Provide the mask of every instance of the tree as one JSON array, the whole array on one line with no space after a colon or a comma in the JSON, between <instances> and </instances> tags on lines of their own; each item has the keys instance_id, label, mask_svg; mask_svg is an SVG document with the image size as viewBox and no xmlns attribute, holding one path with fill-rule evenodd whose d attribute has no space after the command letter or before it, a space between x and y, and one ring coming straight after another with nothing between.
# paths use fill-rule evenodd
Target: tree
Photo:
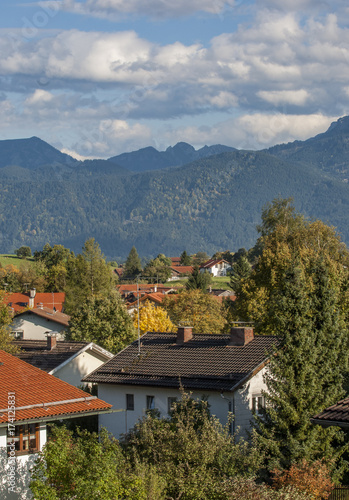
<instances>
[{"instance_id":1,"label":"tree","mask_svg":"<svg viewBox=\"0 0 349 500\"><path fill-rule=\"evenodd\" d=\"M127 277L131 277L133 278L140 274L142 270L142 267L141 262L136 249L134 245L131 249L125 264L124 267L124 276Z\"/></svg>"},{"instance_id":2,"label":"tree","mask_svg":"<svg viewBox=\"0 0 349 500\"><path fill-rule=\"evenodd\" d=\"M159 254L156 258L150 261L145 267L143 271L142 276L150 281L154 281L154 277L158 281L164 283L169 279L172 274L171 267L172 263L170 258L168 258L163 254Z\"/></svg>"},{"instance_id":3,"label":"tree","mask_svg":"<svg viewBox=\"0 0 349 500\"><path fill-rule=\"evenodd\" d=\"M6 292L0 290L0 350L1 350L14 354L18 352L18 348L13 341L13 338L11 334L10 324L12 323L12 317L9 309L6 303Z\"/></svg>"},{"instance_id":4,"label":"tree","mask_svg":"<svg viewBox=\"0 0 349 500\"><path fill-rule=\"evenodd\" d=\"M200 265L210 259L206 252L200 251L194 255L193 260L194 264L199 265Z\"/></svg>"},{"instance_id":5,"label":"tree","mask_svg":"<svg viewBox=\"0 0 349 500\"><path fill-rule=\"evenodd\" d=\"M32 256L31 248L28 246L21 246L19 249L15 250L15 254L20 258L25 259Z\"/></svg>"},{"instance_id":6,"label":"tree","mask_svg":"<svg viewBox=\"0 0 349 500\"><path fill-rule=\"evenodd\" d=\"M232 265L230 273L230 284L231 288L235 291L235 293L239 292L242 282L242 281L247 279L251 273L252 267L248 260L247 255L242 255L239 259L235 261Z\"/></svg>"},{"instance_id":7,"label":"tree","mask_svg":"<svg viewBox=\"0 0 349 500\"><path fill-rule=\"evenodd\" d=\"M87 298L85 302L72 313L66 338L70 340L94 342L115 354L136 338L136 330L119 293L115 291L109 297L97 296L91 296Z\"/></svg>"},{"instance_id":8,"label":"tree","mask_svg":"<svg viewBox=\"0 0 349 500\"><path fill-rule=\"evenodd\" d=\"M185 250L184 250L181 255L180 258L180 264L184 266L190 266L192 263L192 257L190 255L189 256Z\"/></svg>"},{"instance_id":9,"label":"tree","mask_svg":"<svg viewBox=\"0 0 349 500\"><path fill-rule=\"evenodd\" d=\"M239 291L235 309L241 319L255 321L257 333L279 335L279 348L276 356L271 355L266 376L267 387L265 415L261 418L256 417L256 426L261 444L269 456L269 469L274 467L287 468L304 458L311 462L319 458L331 459L339 455L344 449L334 447L341 438L341 432L332 427L325 429L310 423L310 418L343 397L343 381L348 368L348 339L349 253L334 230L319 221L309 222L288 204L278 200L263 211L263 222L260 241L262 252L255 267L248 278L243 280Z\"/></svg>"},{"instance_id":10,"label":"tree","mask_svg":"<svg viewBox=\"0 0 349 500\"><path fill-rule=\"evenodd\" d=\"M201 274L199 267L195 265L192 273L189 277L185 285L187 290L190 290L199 289L203 292L206 292L209 285L212 281L212 278L210 273L206 271L202 273Z\"/></svg>"},{"instance_id":11,"label":"tree","mask_svg":"<svg viewBox=\"0 0 349 500\"><path fill-rule=\"evenodd\" d=\"M207 402L191 398L189 394L183 393L181 400L174 404L172 410L170 418L159 420L153 413L145 416L126 437L124 445L132 463L145 463L155 468L160 477L164 479L166 486L164 498L202 499L231 498L228 491L224 495L228 478L239 476L252 476L258 468L262 455L261 451L241 440L235 443L233 437L229 433L227 428L223 428L217 419L211 416Z\"/></svg>"},{"instance_id":12,"label":"tree","mask_svg":"<svg viewBox=\"0 0 349 500\"><path fill-rule=\"evenodd\" d=\"M82 253L75 258L71 257L68 261L67 266L66 287L66 298L65 309L68 314L72 314L75 311L86 301L94 297L108 297L114 289L115 279L114 281L111 267L107 264L105 259L97 242L92 238L85 242Z\"/></svg>"},{"instance_id":13,"label":"tree","mask_svg":"<svg viewBox=\"0 0 349 500\"><path fill-rule=\"evenodd\" d=\"M148 300L145 304L140 307L139 315L140 325L140 333L143 334L148 331L157 332L170 332L176 330L176 328L171 321L166 310L161 307L155 307L154 303L152 303ZM134 326L136 330L138 327L138 315L135 311L134 318Z\"/></svg>"},{"instance_id":14,"label":"tree","mask_svg":"<svg viewBox=\"0 0 349 500\"><path fill-rule=\"evenodd\" d=\"M77 500L106 500L122 498L132 498L136 500L147 500L145 481L141 477L137 477L130 469L117 441L110 438L104 429L100 435L81 430L75 438L72 432L63 427L53 427L52 435L37 458L32 473L31 490L37 500L50 500L69 499L73 498Z\"/></svg>"},{"instance_id":15,"label":"tree","mask_svg":"<svg viewBox=\"0 0 349 500\"><path fill-rule=\"evenodd\" d=\"M163 305L168 312L172 322L177 326L179 323L188 324L193 327L194 333L221 333L224 328L226 322L225 317L225 311L221 304L213 296L204 293L199 289L195 290L184 290L176 295L167 295L163 301Z\"/></svg>"}]
</instances>

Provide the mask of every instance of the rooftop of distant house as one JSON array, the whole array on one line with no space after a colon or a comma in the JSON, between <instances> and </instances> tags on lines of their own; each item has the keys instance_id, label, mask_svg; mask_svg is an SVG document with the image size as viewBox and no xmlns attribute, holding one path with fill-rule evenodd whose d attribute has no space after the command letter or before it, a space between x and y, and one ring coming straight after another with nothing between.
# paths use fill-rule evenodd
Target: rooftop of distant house
<instances>
[{"instance_id":1,"label":"rooftop of distant house","mask_svg":"<svg viewBox=\"0 0 349 500\"><path fill-rule=\"evenodd\" d=\"M45 319L49 321L53 321L64 326L68 327L69 325L70 316L64 313L45 307L39 306L41 307L36 307L32 309L24 310L16 315L16 317L20 317L24 315L31 315L38 316Z\"/></svg>"},{"instance_id":2,"label":"rooftop of distant house","mask_svg":"<svg viewBox=\"0 0 349 500\"><path fill-rule=\"evenodd\" d=\"M42 306L47 308L54 309L57 311L62 312L65 299L65 292L45 293L37 293L34 289L27 292L21 293L7 293L5 297L5 303L12 309L15 314L29 308L37 307L42 305Z\"/></svg>"}]
</instances>

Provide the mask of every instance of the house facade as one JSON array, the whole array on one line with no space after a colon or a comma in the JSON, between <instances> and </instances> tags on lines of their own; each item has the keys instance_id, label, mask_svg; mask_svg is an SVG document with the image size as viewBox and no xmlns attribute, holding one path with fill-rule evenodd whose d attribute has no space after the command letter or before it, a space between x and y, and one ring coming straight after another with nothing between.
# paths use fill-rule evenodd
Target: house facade
<instances>
[{"instance_id":1,"label":"house facade","mask_svg":"<svg viewBox=\"0 0 349 500\"><path fill-rule=\"evenodd\" d=\"M231 266L228 262L223 259L210 259L210 260L204 263L200 266L200 271L201 273L205 272L209 272L212 276L216 277L225 276L227 275L227 271L231 268Z\"/></svg>"},{"instance_id":2,"label":"house facade","mask_svg":"<svg viewBox=\"0 0 349 500\"><path fill-rule=\"evenodd\" d=\"M29 490L30 470L38 452L42 450L47 438L46 431L46 424L51 421L77 417L95 415L105 411L110 411L111 405L29 364L22 360L3 351L0 351L0 499L32 498Z\"/></svg>"},{"instance_id":3,"label":"house facade","mask_svg":"<svg viewBox=\"0 0 349 500\"><path fill-rule=\"evenodd\" d=\"M45 307L41 306L26 310L16 315L13 319L11 326L11 330L14 338L20 340L46 340L48 332L55 332L57 339L63 340L69 324L70 316L61 312Z\"/></svg>"},{"instance_id":4,"label":"house facade","mask_svg":"<svg viewBox=\"0 0 349 500\"><path fill-rule=\"evenodd\" d=\"M48 335L46 340L18 340L13 342L18 346L20 350L15 356L20 359L76 387L84 385L81 380L87 375L111 359L114 355L105 349L92 342L70 342L57 340L55 336Z\"/></svg>"},{"instance_id":5,"label":"house facade","mask_svg":"<svg viewBox=\"0 0 349 500\"><path fill-rule=\"evenodd\" d=\"M217 417L224 426L228 423L230 414L235 415L229 429L233 434L239 429L240 435L245 436L250 429L253 412L259 410L264 404L263 392L266 388L263 378L267 365L266 351L270 351L276 342L276 337L260 336L254 337L252 328L243 327L233 328L230 335L193 334L190 327L181 327L176 333L147 333L141 339L140 344L136 341L118 354L110 361L87 376L84 380L97 383L99 396L124 411L117 414L101 416L100 423L117 438L131 429L140 418L145 415L147 410L158 409L161 416L167 417L174 401L181 397L181 387L195 398L206 398L210 406L211 413Z\"/></svg>"}]
</instances>

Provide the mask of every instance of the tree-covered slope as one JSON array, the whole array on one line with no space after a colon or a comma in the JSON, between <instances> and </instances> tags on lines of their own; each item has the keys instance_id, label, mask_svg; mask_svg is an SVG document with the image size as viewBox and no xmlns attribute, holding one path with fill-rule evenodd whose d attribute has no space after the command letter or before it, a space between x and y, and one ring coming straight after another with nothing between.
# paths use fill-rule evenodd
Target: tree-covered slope
<instances>
[{"instance_id":1,"label":"tree-covered slope","mask_svg":"<svg viewBox=\"0 0 349 500\"><path fill-rule=\"evenodd\" d=\"M255 228L259 220L262 205L278 196L294 196L296 207L308 216L319 218L339 228L345 240L349 241L348 219L349 189L347 184L330 178L313 167L292 165L266 153L245 151L225 153L202 159L182 167L121 177L114 169L99 169L94 176L94 169L90 169L88 176L83 168L73 169L63 175L54 168L32 172L31 180L26 176L11 178L0 171L0 252L8 252L24 244L29 245L33 249L41 248L47 241L51 244L59 243L79 252L84 241L92 235L99 242L104 253L109 256L126 256L134 244L141 255L155 255L160 252L177 255L185 248L189 252L204 250L211 253L219 249L237 250L241 246L249 247L253 245L257 236Z\"/></svg>"}]
</instances>

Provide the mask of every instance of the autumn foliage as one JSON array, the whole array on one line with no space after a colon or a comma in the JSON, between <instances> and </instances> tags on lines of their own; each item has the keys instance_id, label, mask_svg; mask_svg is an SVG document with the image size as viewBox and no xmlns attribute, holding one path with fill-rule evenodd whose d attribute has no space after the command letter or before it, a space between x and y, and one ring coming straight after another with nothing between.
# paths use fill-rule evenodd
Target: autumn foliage
<instances>
[{"instance_id":1,"label":"autumn foliage","mask_svg":"<svg viewBox=\"0 0 349 500\"><path fill-rule=\"evenodd\" d=\"M328 465L321 460L310 463L306 460L302 460L301 462L294 464L287 470L282 470L275 469L273 472L274 475L273 486L277 489L287 486L294 486L299 490L307 493L311 499L328 499L334 486L332 482Z\"/></svg>"}]
</instances>

